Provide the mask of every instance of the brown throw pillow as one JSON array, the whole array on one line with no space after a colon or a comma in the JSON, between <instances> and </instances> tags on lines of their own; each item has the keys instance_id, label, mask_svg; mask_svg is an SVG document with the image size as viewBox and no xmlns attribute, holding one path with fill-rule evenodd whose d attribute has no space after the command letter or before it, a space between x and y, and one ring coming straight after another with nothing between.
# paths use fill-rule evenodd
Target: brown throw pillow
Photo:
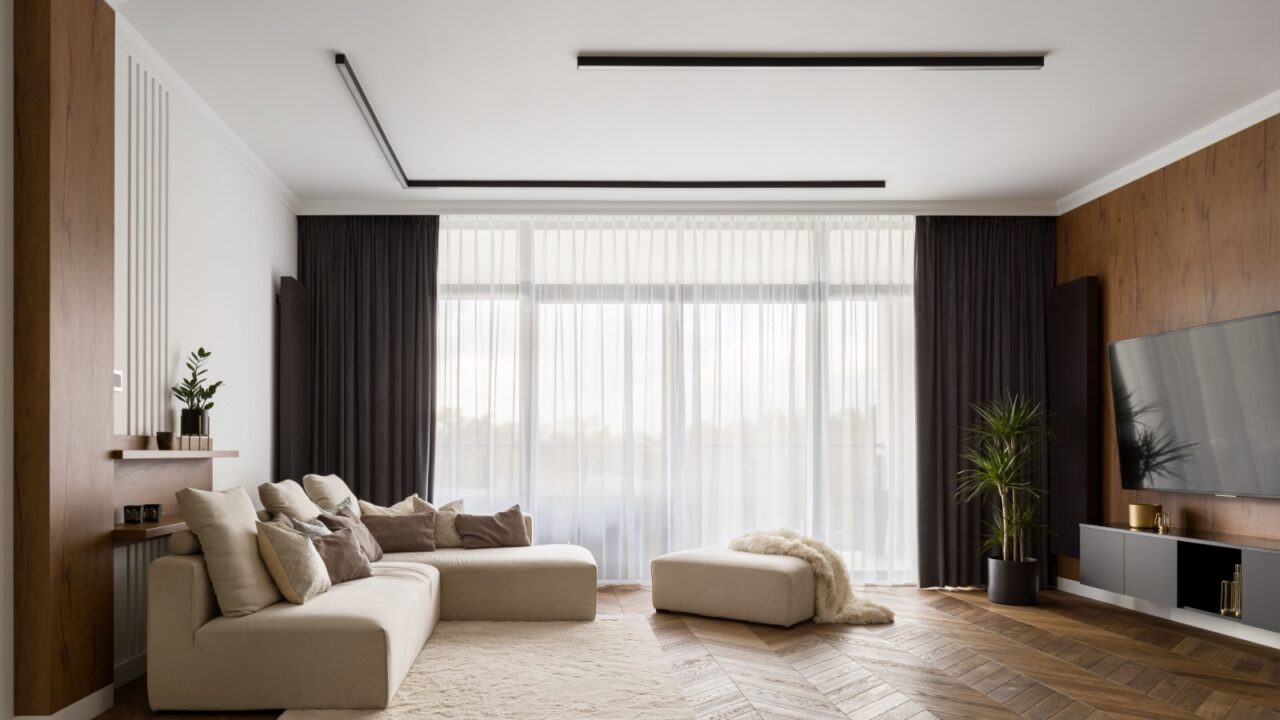
<instances>
[{"instance_id":1,"label":"brown throw pillow","mask_svg":"<svg viewBox=\"0 0 1280 720\"><path fill-rule=\"evenodd\" d=\"M524 524L523 512L518 504L506 510L492 515L457 514L455 525L464 548L471 549L501 547L518 547L531 545Z\"/></svg>"},{"instance_id":2,"label":"brown throw pillow","mask_svg":"<svg viewBox=\"0 0 1280 720\"><path fill-rule=\"evenodd\" d=\"M432 510L408 515L394 516L390 515L382 516L366 513L362 514L364 524L376 540L384 552L401 552L434 551L435 547L434 533L436 513Z\"/></svg>"},{"instance_id":3,"label":"brown throw pillow","mask_svg":"<svg viewBox=\"0 0 1280 720\"><path fill-rule=\"evenodd\" d=\"M331 584L335 585L340 583L372 576L372 568L351 527L333 531L330 535L311 540L321 558L328 573Z\"/></svg>"},{"instance_id":4,"label":"brown throw pillow","mask_svg":"<svg viewBox=\"0 0 1280 720\"><path fill-rule=\"evenodd\" d=\"M336 514L323 513L318 517L321 523L334 532L344 529L351 529L354 536L370 562L380 560L383 555L383 550L364 524L352 512L349 508L345 508Z\"/></svg>"}]
</instances>

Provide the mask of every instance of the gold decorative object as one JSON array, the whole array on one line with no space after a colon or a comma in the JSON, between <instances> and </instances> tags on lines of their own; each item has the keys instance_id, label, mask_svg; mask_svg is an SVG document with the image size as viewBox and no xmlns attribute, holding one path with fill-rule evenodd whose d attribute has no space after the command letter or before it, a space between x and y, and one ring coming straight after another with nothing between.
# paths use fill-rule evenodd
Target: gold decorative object
<instances>
[{"instance_id":1,"label":"gold decorative object","mask_svg":"<svg viewBox=\"0 0 1280 720\"><path fill-rule=\"evenodd\" d=\"M1129 526L1133 529L1154 529L1156 526L1156 515L1162 512L1162 505L1157 504L1131 503L1129 506Z\"/></svg>"},{"instance_id":2,"label":"gold decorative object","mask_svg":"<svg viewBox=\"0 0 1280 720\"><path fill-rule=\"evenodd\" d=\"M1172 527L1172 517L1170 513L1162 512L1158 512L1155 517L1155 524L1157 532L1164 534L1169 532Z\"/></svg>"},{"instance_id":3,"label":"gold decorative object","mask_svg":"<svg viewBox=\"0 0 1280 720\"><path fill-rule=\"evenodd\" d=\"M1233 580L1221 580L1220 597L1220 614L1227 617L1241 618L1241 588L1242 580L1241 565L1237 563L1234 567Z\"/></svg>"}]
</instances>

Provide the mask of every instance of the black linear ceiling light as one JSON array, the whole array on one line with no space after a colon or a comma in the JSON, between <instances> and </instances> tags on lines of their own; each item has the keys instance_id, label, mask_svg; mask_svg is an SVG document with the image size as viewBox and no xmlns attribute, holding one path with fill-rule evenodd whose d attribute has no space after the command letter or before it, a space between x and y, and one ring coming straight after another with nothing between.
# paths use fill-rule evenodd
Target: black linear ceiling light
<instances>
[{"instance_id":1,"label":"black linear ceiling light","mask_svg":"<svg viewBox=\"0 0 1280 720\"><path fill-rule=\"evenodd\" d=\"M705 181L566 180L414 179L407 176L360 83L350 62L344 53L335 53L335 63L359 109L375 138L397 180L403 188L466 188L489 187L532 188L611 188L634 189L801 189L824 188L885 188L885 180L795 180Z\"/></svg>"},{"instance_id":2,"label":"black linear ceiling light","mask_svg":"<svg viewBox=\"0 0 1280 720\"><path fill-rule=\"evenodd\" d=\"M976 70L1038 70L1044 66L1044 54L994 55L881 54L835 55L688 55L583 53L577 56L577 69L601 69L608 70L631 69L825 69Z\"/></svg>"}]
</instances>

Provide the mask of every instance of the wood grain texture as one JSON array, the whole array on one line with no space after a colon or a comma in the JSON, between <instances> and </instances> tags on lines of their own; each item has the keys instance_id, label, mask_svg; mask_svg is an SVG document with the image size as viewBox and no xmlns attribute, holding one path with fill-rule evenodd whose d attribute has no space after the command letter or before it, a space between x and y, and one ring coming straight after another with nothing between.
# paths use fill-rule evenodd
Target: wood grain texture
<instances>
[{"instance_id":1,"label":"wood grain texture","mask_svg":"<svg viewBox=\"0 0 1280 720\"><path fill-rule=\"evenodd\" d=\"M1279 114L1061 216L1058 223L1057 278L1059 283L1090 275L1099 276L1102 296L1102 330L1104 343L1280 310L1280 118ZM1110 398L1110 378L1105 346L1099 359L1104 365L1103 510L1105 522L1126 522L1128 502L1156 502L1174 514L1176 526L1271 538L1280 537L1280 500L1232 499L1150 491L1126 491L1121 488Z\"/></svg>"},{"instance_id":2,"label":"wood grain texture","mask_svg":"<svg viewBox=\"0 0 1280 720\"><path fill-rule=\"evenodd\" d=\"M1267 648L1057 592L1044 592L1040 607L992 606L983 592L948 592L910 588L861 588L857 592L896 609L897 621L890 625L859 627L805 623L787 629L653 610L649 589L633 586L600 587L596 596L599 621L625 614L647 615L672 675L699 720L862 718L880 720L927 719L1132 720L1280 720L1280 650ZM117 691L117 706L97 720L149 720L160 716L148 711L144 677ZM271 720L275 713L230 716L247 720Z\"/></svg>"},{"instance_id":3,"label":"wood grain texture","mask_svg":"<svg viewBox=\"0 0 1280 720\"><path fill-rule=\"evenodd\" d=\"M48 715L104 687L112 682L112 468L106 453L111 443L111 415L113 236L114 11L102 0L56 0L15 3L15 487L15 715Z\"/></svg>"}]
</instances>

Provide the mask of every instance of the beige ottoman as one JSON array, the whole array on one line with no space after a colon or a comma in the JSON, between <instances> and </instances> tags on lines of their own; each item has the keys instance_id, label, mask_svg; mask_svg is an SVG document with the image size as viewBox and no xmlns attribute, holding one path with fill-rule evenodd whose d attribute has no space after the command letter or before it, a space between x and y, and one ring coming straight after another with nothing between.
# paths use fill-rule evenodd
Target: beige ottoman
<instances>
[{"instance_id":1,"label":"beige ottoman","mask_svg":"<svg viewBox=\"0 0 1280 720\"><path fill-rule=\"evenodd\" d=\"M671 553L654 559L651 564L653 605L657 609L781 626L790 626L811 618L814 613L815 584L812 568L806 561L788 556L765 555L735 551L723 545Z\"/></svg>"}]
</instances>

